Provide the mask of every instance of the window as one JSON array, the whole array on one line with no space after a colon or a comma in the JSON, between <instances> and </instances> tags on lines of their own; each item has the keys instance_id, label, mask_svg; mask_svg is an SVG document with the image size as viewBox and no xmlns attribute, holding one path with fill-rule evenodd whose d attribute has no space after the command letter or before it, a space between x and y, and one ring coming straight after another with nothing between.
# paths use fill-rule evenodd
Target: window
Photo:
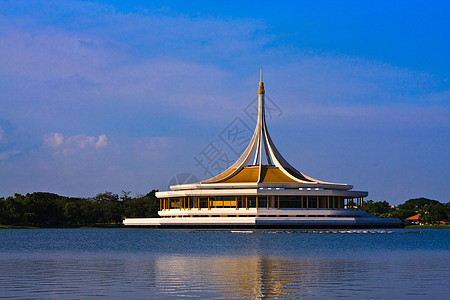
<instances>
[{"instance_id":1,"label":"window","mask_svg":"<svg viewBox=\"0 0 450 300\"><path fill-rule=\"evenodd\" d=\"M279 196L279 207L282 208L302 208L301 202L301 198L298 196Z\"/></svg>"},{"instance_id":2,"label":"window","mask_svg":"<svg viewBox=\"0 0 450 300\"><path fill-rule=\"evenodd\" d=\"M237 204L235 196L217 196L213 202L212 200L211 207L220 208L227 208L236 207Z\"/></svg>"}]
</instances>

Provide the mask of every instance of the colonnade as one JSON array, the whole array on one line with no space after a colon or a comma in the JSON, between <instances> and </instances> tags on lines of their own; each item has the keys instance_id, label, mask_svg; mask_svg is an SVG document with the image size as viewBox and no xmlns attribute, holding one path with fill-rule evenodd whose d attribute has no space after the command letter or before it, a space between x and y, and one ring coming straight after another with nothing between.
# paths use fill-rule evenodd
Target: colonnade
<instances>
[{"instance_id":1,"label":"colonnade","mask_svg":"<svg viewBox=\"0 0 450 300\"><path fill-rule=\"evenodd\" d=\"M248 210L250 208L283 209L328 209L332 210L337 209L344 209L359 210L364 208L364 197L351 198L339 196L277 196L251 196L203 197L196 197L188 196L184 197L160 198L160 210L180 209L184 210L197 209L228 208L233 208L237 209L244 208Z\"/></svg>"}]
</instances>

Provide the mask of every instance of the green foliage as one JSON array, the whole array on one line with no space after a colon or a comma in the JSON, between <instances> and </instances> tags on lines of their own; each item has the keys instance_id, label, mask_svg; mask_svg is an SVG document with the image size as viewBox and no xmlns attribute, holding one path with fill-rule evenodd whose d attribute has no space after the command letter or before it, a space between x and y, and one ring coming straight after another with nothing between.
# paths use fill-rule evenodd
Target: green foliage
<instances>
[{"instance_id":1,"label":"green foliage","mask_svg":"<svg viewBox=\"0 0 450 300\"><path fill-rule=\"evenodd\" d=\"M128 196L129 192L124 194L120 199L118 195L107 192L99 194L92 198L70 198L50 193L37 192L25 195L17 194L11 197L4 198L0 198L0 225L28 226L39 227L72 226L85 226L108 225L114 224L121 225L124 217L158 217L157 212L159 209L159 201L155 196L156 191L152 191L146 195L133 198Z\"/></svg>"},{"instance_id":2,"label":"green foliage","mask_svg":"<svg viewBox=\"0 0 450 300\"><path fill-rule=\"evenodd\" d=\"M425 206L421 211L422 220L426 223L430 224L435 223L442 221L449 222L450 220L450 210L444 205L440 203L437 204L433 203L433 204Z\"/></svg>"},{"instance_id":3,"label":"green foliage","mask_svg":"<svg viewBox=\"0 0 450 300\"><path fill-rule=\"evenodd\" d=\"M37 192L25 195L18 194L5 198L0 198L0 225L26 226L41 227L121 225L124 217L135 218L145 218L158 217L159 201L155 195L156 190L152 191L145 195L129 196L131 192L122 191L120 197L110 192L101 193L91 198L71 198L49 193ZM450 203L443 204L438 201L425 198L414 198L394 208L386 201L375 202L371 199L364 203L364 210L376 216L398 218L403 220L416 214L420 214L424 223L431 224L442 221L450 222Z\"/></svg>"},{"instance_id":4,"label":"green foliage","mask_svg":"<svg viewBox=\"0 0 450 300\"><path fill-rule=\"evenodd\" d=\"M123 211L125 216L131 218L144 217L149 218L158 217L159 203L159 199L156 198L155 193L155 189L144 196L139 195L135 198L127 198L123 200L124 211Z\"/></svg>"},{"instance_id":5,"label":"green foliage","mask_svg":"<svg viewBox=\"0 0 450 300\"><path fill-rule=\"evenodd\" d=\"M375 202L372 200L368 200L368 201L364 203L364 210L376 216L381 217L390 217L391 210L391 206L390 205L387 201L383 201Z\"/></svg>"},{"instance_id":6,"label":"green foliage","mask_svg":"<svg viewBox=\"0 0 450 300\"><path fill-rule=\"evenodd\" d=\"M388 217L397 218L404 220L417 214L421 214L422 222L428 224L436 223L441 221L448 222L450 221L450 202L443 204L436 200L433 200L421 197L408 200L403 204L401 204L396 208L391 207L387 201L383 201L375 202L369 199L364 205L364 210L378 217Z\"/></svg>"},{"instance_id":7,"label":"green foliage","mask_svg":"<svg viewBox=\"0 0 450 300\"><path fill-rule=\"evenodd\" d=\"M392 209L390 213L391 215L391 217L396 218L403 220L405 220L410 217L417 214L416 213L416 212L412 210L408 210L402 209L396 208L398 209Z\"/></svg>"},{"instance_id":8,"label":"green foliage","mask_svg":"<svg viewBox=\"0 0 450 300\"><path fill-rule=\"evenodd\" d=\"M398 206L399 209L404 209L418 211L422 209L426 206L433 205L443 205L438 201L429 199L422 197L420 198L416 198L408 200L405 203Z\"/></svg>"}]
</instances>

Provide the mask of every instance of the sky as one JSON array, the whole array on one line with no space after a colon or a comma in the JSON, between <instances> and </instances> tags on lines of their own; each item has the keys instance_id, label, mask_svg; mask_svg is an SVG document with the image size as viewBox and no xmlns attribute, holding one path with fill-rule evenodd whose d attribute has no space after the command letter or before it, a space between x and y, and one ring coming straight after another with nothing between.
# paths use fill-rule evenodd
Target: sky
<instances>
[{"instance_id":1,"label":"sky","mask_svg":"<svg viewBox=\"0 0 450 300\"><path fill-rule=\"evenodd\" d=\"M449 202L450 192L450 2L445 1L186 1L28 1L0 1L0 197L43 191L68 196L91 197L103 192L145 194L153 189L166 190L170 183L196 179L202 180L218 173L235 160L252 131L260 68L262 67L269 110L268 129L278 149L289 163L308 176L326 181L353 184L355 190L369 191L368 199L399 204L411 198L423 197Z\"/></svg>"}]
</instances>

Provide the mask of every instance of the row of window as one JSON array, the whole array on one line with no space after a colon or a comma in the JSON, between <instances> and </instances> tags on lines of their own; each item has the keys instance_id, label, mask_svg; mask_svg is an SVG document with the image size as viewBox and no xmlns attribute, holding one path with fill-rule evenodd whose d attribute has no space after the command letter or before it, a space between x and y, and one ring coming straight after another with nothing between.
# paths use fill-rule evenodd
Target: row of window
<instances>
[{"instance_id":1,"label":"row of window","mask_svg":"<svg viewBox=\"0 0 450 300\"><path fill-rule=\"evenodd\" d=\"M279 217L290 217L303 218L310 217L308 218L317 217L323 217L342 218L346 218L353 217L357 218L361 216L359 215L290 215L292 216L286 215L257 215L259 216L253 215L201 215L181 215L179 216L165 216L162 218L195 218L202 217L206 218L215 217L272 217L270 218Z\"/></svg>"},{"instance_id":2,"label":"row of window","mask_svg":"<svg viewBox=\"0 0 450 300\"><path fill-rule=\"evenodd\" d=\"M355 208L360 208L363 203L362 198L353 199L339 196L219 196L215 197L191 197L169 198L161 199L161 210L174 209L209 208L282 208L287 208L291 209L295 208L328 209Z\"/></svg>"}]
</instances>

